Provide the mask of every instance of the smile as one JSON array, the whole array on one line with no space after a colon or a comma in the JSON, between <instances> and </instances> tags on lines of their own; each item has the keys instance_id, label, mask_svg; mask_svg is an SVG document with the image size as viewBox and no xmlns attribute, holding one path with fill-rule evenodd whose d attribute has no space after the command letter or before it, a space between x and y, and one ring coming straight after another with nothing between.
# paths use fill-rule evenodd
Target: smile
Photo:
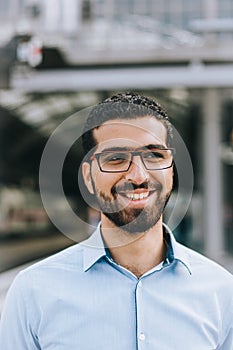
<instances>
[{"instance_id":1,"label":"smile","mask_svg":"<svg viewBox=\"0 0 233 350\"><path fill-rule=\"evenodd\" d=\"M135 201L142 200L148 197L151 193L152 192L147 191L145 192L136 193L132 192L120 192L121 195L133 201Z\"/></svg>"},{"instance_id":2,"label":"smile","mask_svg":"<svg viewBox=\"0 0 233 350\"><path fill-rule=\"evenodd\" d=\"M126 197L132 200L140 200L148 197L149 193L150 192L146 192L144 193L128 193L127 192Z\"/></svg>"}]
</instances>

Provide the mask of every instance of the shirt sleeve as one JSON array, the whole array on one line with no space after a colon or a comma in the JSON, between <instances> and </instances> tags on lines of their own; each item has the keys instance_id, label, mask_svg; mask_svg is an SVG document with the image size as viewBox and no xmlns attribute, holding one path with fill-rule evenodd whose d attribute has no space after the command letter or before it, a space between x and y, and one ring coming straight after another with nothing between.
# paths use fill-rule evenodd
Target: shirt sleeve
<instances>
[{"instance_id":1,"label":"shirt sleeve","mask_svg":"<svg viewBox=\"0 0 233 350\"><path fill-rule=\"evenodd\" d=\"M232 298L232 302L229 306L228 310L226 310L224 319L226 320L226 329L223 333L223 340L222 344L215 350L233 350L233 300Z\"/></svg>"},{"instance_id":2,"label":"shirt sleeve","mask_svg":"<svg viewBox=\"0 0 233 350\"><path fill-rule=\"evenodd\" d=\"M218 350L233 350L233 328L231 328L224 342L221 346L216 349Z\"/></svg>"},{"instance_id":3,"label":"shirt sleeve","mask_svg":"<svg viewBox=\"0 0 233 350\"><path fill-rule=\"evenodd\" d=\"M36 337L33 333L33 319L30 306L30 297L26 298L24 295L24 291L26 283L24 279L20 273L14 281L8 292L4 305L3 310L1 317L0 324L0 349L9 350L15 349L20 350L41 350L40 346Z\"/></svg>"}]
</instances>

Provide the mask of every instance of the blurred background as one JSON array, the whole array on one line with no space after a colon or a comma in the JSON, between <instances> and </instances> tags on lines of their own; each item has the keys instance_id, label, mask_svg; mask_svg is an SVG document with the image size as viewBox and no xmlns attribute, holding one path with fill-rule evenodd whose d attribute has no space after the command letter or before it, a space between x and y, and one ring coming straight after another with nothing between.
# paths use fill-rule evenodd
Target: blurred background
<instances>
[{"instance_id":1,"label":"blurred background","mask_svg":"<svg viewBox=\"0 0 233 350\"><path fill-rule=\"evenodd\" d=\"M95 104L108 96L120 91L133 90L158 99L167 110L173 123L185 142L192 160L195 181L192 199L186 215L174 232L178 240L219 262L233 272L233 125L233 0L28 0L0 0L0 209L0 301L1 297L1 282L4 293L12 278L9 270L48 255L74 243L60 232L49 219L43 207L39 191L39 164L46 141L59 124L73 113ZM82 156L79 143L71 148L64 164L63 179L64 190L73 209L92 224L99 218L95 211L87 207L78 189L76 167ZM54 212L66 217L65 207L61 199L54 197ZM78 232L77 241L85 238L90 232ZM55 147L63 149L62 141Z\"/></svg>"}]
</instances>

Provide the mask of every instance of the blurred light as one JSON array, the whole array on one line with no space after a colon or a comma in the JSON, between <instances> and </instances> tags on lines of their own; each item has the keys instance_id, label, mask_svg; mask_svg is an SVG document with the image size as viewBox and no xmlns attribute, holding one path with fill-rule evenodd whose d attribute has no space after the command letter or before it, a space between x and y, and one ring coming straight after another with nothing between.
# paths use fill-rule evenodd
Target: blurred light
<instances>
[{"instance_id":1,"label":"blurred light","mask_svg":"<svg viewBox=\"0 0 233 350\"><path fill-rule=\"evenodd\" d=\"M174 88L176 89L171 89L170 91L170 95L171 99L179 100L183 101L187 100L187 99L189 95L188 90L184 88Z\"/></svg>"},{"instance_id":2,"label":"blurred light","mask_svg":"<svg viewBox=\"0 0 233 350\"><path fill-rule=\"evenodd\" d=\"M6 108L11 110L16 108L22 105L30 102L30 97L22 92L15 90L0 90L0 105L1 105Z\"/></svg>"}]
</instances>

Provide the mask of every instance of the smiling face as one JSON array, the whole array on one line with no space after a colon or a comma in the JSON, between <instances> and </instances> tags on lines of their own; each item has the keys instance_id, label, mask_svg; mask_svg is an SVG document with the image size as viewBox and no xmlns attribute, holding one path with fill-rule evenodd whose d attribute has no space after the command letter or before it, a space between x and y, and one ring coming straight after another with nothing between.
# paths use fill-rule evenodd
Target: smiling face
<instances>
[{"instance_id":1,"label":"smiling face","mask_svg":"<svg viewBox=\"0 0 233 350\"><path fill-rule=\"evenodd\" d=\"M163 211L171 192L173 184L173 167L157 170L147 170L144 165L139 155L137 153L132 156L132 161L128 170L114 173L101 171L96 156L90 163L86 162L83 165L83 174L85 183L90 193L95 195L101 211L102 225L112 225L128 232L134 233L145 232L155 225L161 218ZM111 120L104 123L97 129L93 130L97 146L95 150L95 154L113 150L124 151L139 151L148 148L152 150L157 147L166 148L167 131L162 122L151 116L147 116L134 119Z\"/></svg>"}]
</instances>

